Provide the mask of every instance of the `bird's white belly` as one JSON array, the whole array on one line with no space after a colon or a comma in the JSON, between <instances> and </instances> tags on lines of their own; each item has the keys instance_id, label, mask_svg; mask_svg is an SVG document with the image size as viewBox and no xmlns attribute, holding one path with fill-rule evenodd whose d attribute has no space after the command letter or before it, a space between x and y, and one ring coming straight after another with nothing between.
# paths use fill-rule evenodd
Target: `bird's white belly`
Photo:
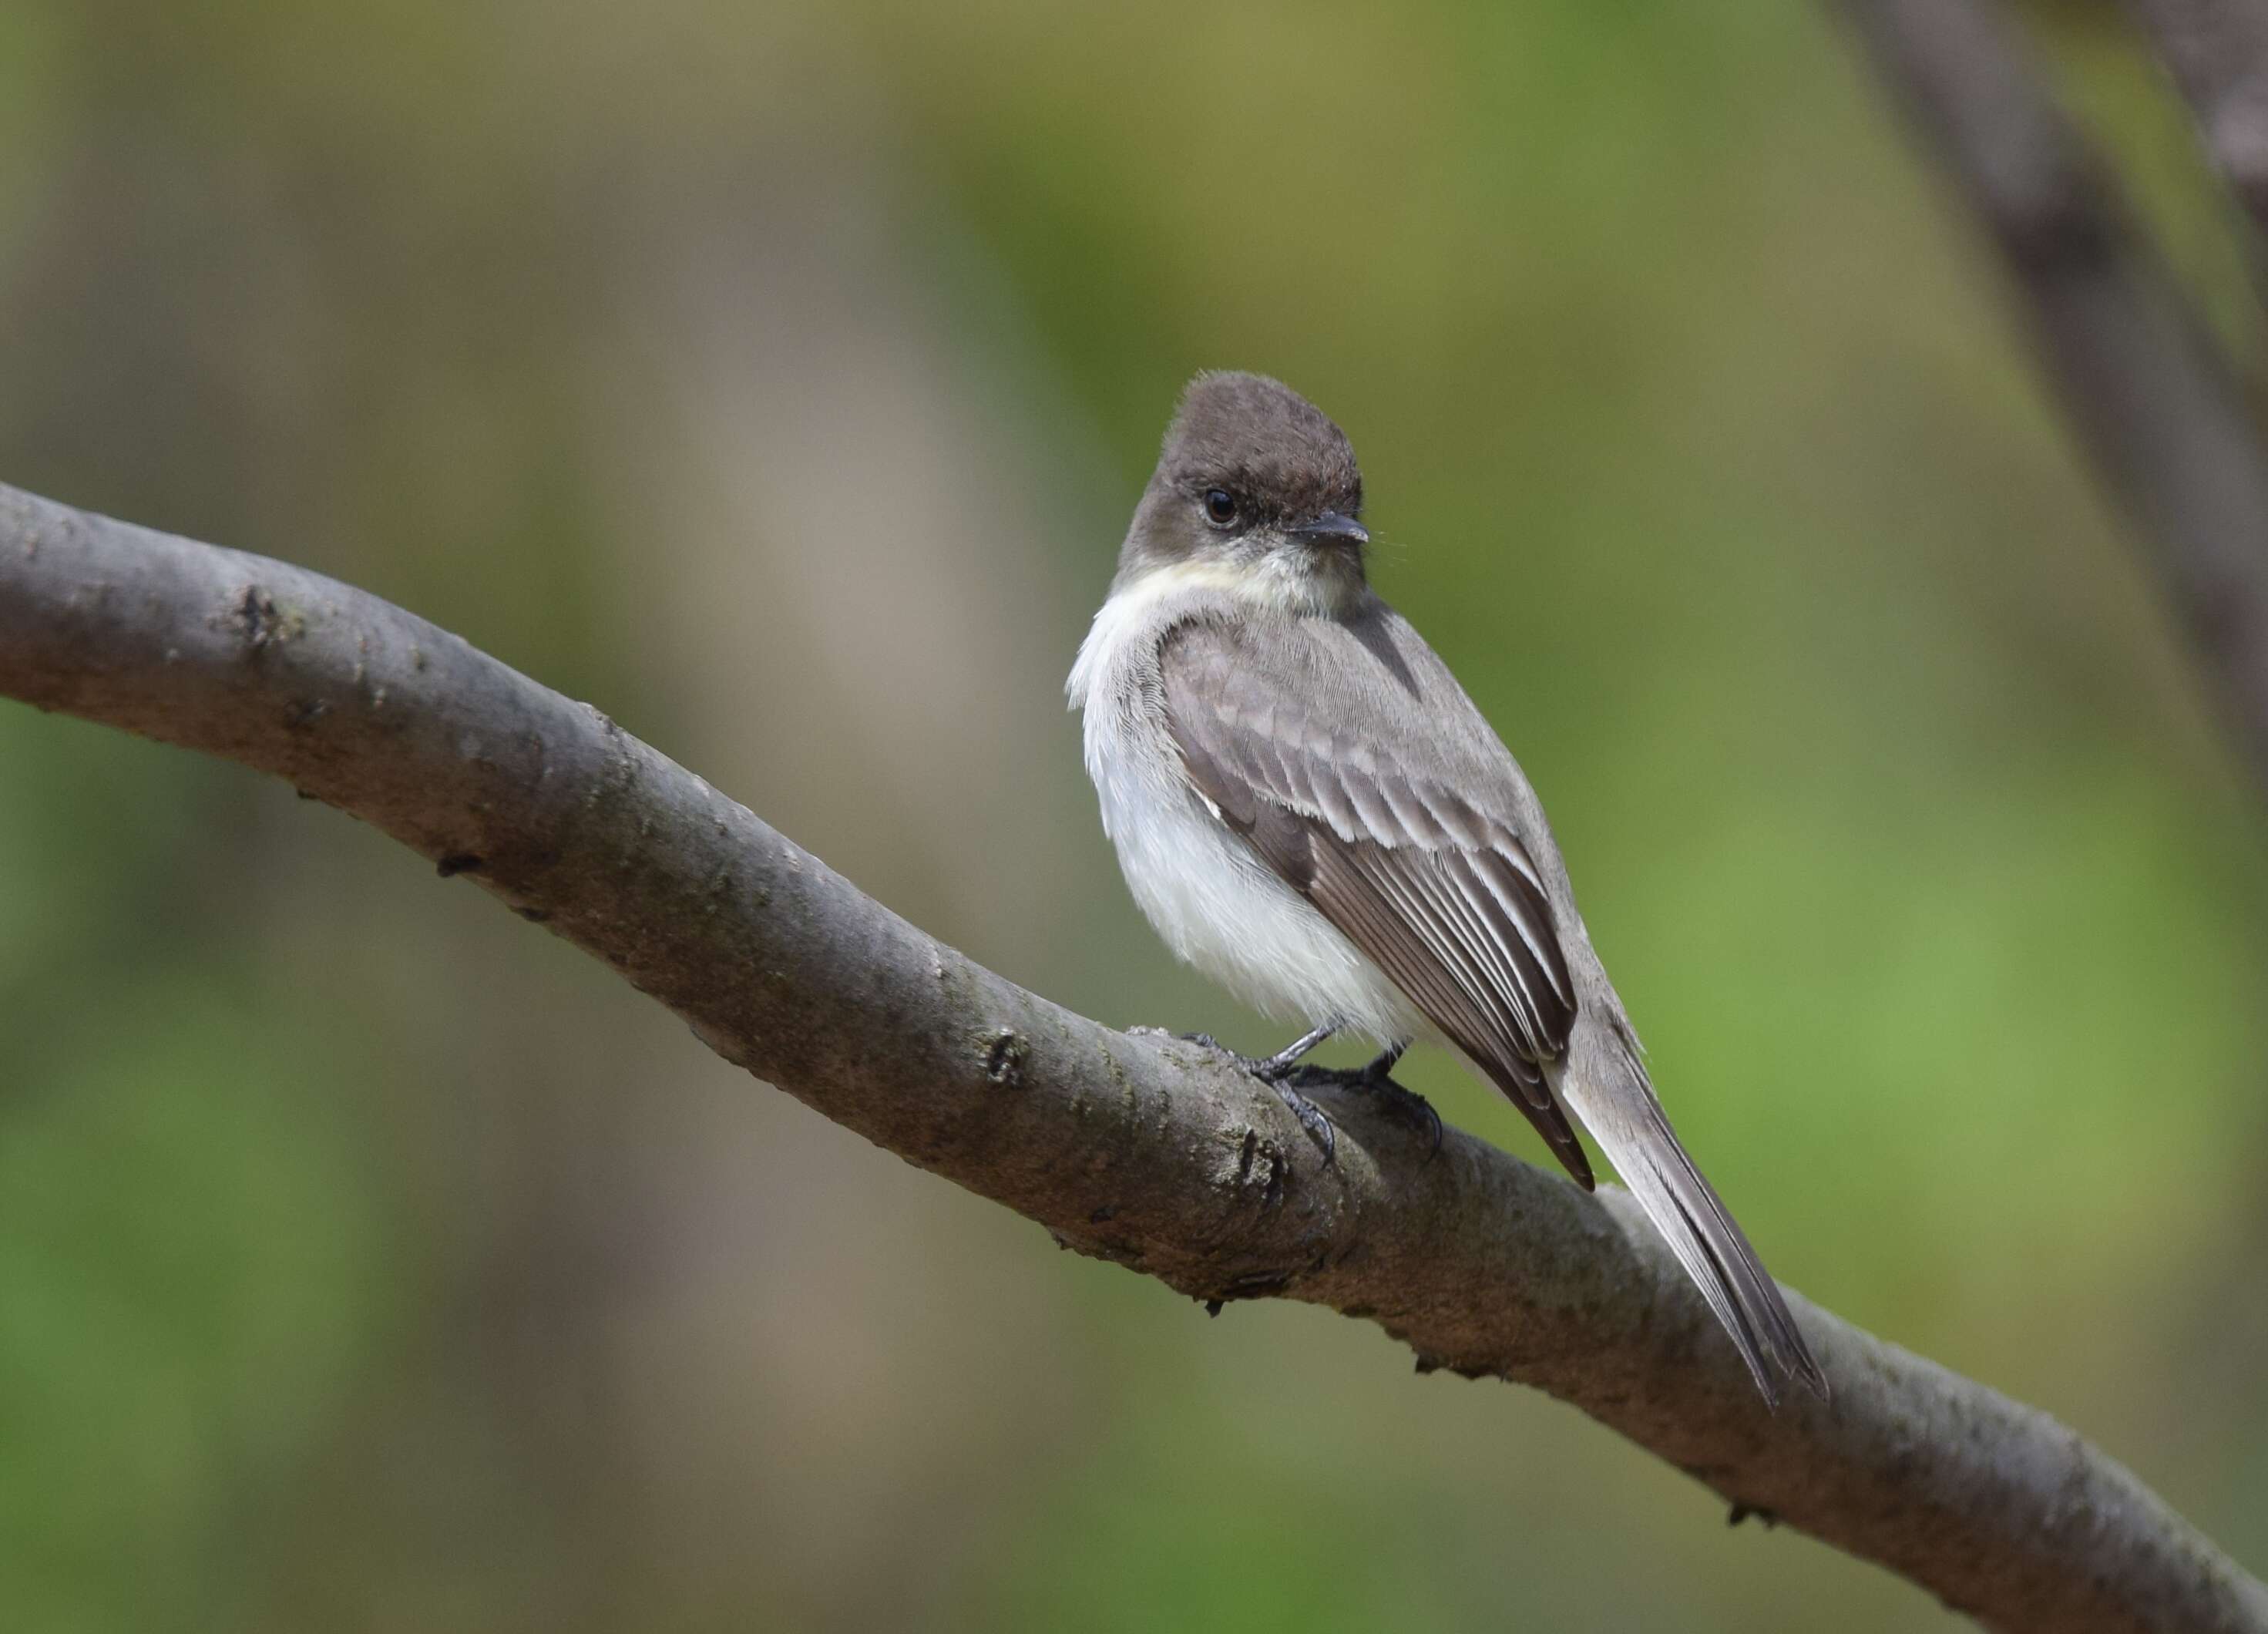
<instances>
[{"instance_id":1,"label":"bird's white belly","mask_svg":"<svg viewBox=\"0 0 2268 1634\"><path fill-rule=\"evenodd\" d=\"M1100 795L1103 821L1137 903L1176 956L1223 984L1245 1003L1271 1018L1302 1026L1329 1025L1367 1035L1384 1046L1430 1030L1396 987L1310 903L1281 880L1245 842L1227 828L1189 784L1159 723L1132 724L1098 699L1089 698L1085 718L1086 765Z\"/></svg>"}]
</instances>

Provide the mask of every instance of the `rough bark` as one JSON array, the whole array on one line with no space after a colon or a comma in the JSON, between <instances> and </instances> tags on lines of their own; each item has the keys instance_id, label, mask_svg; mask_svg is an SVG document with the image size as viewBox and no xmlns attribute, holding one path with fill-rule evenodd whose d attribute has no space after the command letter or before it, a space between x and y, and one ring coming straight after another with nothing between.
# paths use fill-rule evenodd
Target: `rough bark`
<instances>
[{"instance_id":1,"label":"rough bark","mask_svg":"<svg viewBox=\"0 0 2268 1634\"><path fill-rule=\"evenodd\" d=\"M757 818L617 726L396 607L306 570L96 517L0 486L0 694L241 762L364 820L607 963L685 1019L716 1051L892 1152L1046 1226L1063 1243L1207 1299L1289 1296L1375 1322L1415 1351L1419 1368L1505 1378L1549 1391L1688 1471L1727 1499L1892 1568L1994 1626L2014 1630L2268 1630L2268 1595L2119 1465L2052 1420L1789 1297L1835 1390L1767 1414L1724 1336L1626 1193L1609 1187L1593 1197L1452 1129L1432 1162L1421 1136L1344 1103L1336 1166L1329 1166L1271 1093L1195 1045L1111 1030L1013 986L890 913Z\"/></svg>"},{"instance_id":2,"label":"rough bark","mask_svg":"<svg viewBox=\"0 0 2268 1634\"><path fill-rule=\"evenodd\" d=\"M1882 77L1997 252L2043 364L2082 445L2126 513L2188 634L2224 719L2262 784L2268 786L2268 453L2231 369L2132 219L2110 172L2056 101L2007 20L1976 0L1843 0L1843 8Z\"/></svg>"}]
</instances>

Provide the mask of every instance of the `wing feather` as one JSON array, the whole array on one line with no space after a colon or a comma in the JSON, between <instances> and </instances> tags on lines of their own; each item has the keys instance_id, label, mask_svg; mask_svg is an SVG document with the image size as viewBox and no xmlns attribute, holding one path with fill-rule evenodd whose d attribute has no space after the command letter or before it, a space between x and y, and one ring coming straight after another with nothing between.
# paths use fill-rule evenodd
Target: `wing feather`
<instances>
[{"instance_id":1,"label":"wing feather","mask_svg":"<svg viewBox=\"0 0 2268 1634\"><path fill-rule=\"evenodd\" d=\"M1543 1069L1564 1057L1577 1011L1573 986L1535 864L1513 828L1412 764L1414 745L1390 718L1344 706L1328 721L1285 667L1255 660L1233 625L1194 620L1170 631L1161 648L1166 719L1195 785L1285 882L1304 894L1527 1115L1572 1174L1587 1188L1592 1171Z\"/></svg>"}]
</instances>

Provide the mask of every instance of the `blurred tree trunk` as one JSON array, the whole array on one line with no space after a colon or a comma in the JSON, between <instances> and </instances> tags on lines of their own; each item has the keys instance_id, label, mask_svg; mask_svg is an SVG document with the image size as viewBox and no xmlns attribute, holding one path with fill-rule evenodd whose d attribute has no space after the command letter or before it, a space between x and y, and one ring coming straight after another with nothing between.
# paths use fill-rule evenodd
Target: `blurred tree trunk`
<instances>
[{"instance_id":1,"label":"blurred tree trunk","mask_svg":"<svg viewBox=\"0 0 2268 1634\"><path fill-rule=\"evenodd\" d=\"M1884 80L1999 256L2024 326L2073 431L2126 516L2182 623L2231 737L2268 794L2268 453L2232 367L2135 221L2107 162L2059 106L1999 0L1843 0L1842 7ZM2268 85L2263 77L2268 18L2254 0L2135 0L2167 50L2176 78L2196 104L2210 153L2257 217L2268 166Z\"/></svg>"}]
</instances>

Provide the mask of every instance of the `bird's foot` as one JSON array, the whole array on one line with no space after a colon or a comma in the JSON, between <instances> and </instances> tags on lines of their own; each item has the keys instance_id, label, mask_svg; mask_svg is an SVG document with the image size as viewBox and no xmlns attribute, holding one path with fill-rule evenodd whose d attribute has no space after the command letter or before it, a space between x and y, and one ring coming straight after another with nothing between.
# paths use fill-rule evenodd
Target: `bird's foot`
<instances>
[{"instance_id":1,"label":"bird's foot","mask_svg":"<svg viewBox=\"0 0 2268 1634\"><path fill-rule=\"evenodd\" d=\"M1382 1111L1391 1118L1425 1134L1428 1141L1427 1163L1439 1156L1446 1135L1441 1117L1425 1097L1400 1085L1389 1076L1382 1076L1374 1080L1366 1079L1359 1088L1375 1097Z\"/></svg>"},{"instance_id":2,"label":"bird's foot","mask_svg":"<svg viewBox=\"0 0 2268 1634\"><path fill-rule=\"evenodd\" d=\"M1428 1137L1428 1163L1441 1151L1445 1128L1438 1112L1425 1097L1400 1085L1390 1074L1403 1052L1399 1048L1388 1050L1363 1067L1355 1069L1304 1068L1294 1073L1292 1082L1305 1087L1327 1086L1369 1095L1386 1116Z\"/></svg>"},{"instance_id":3,"label":"bird's foot","mask_svg":"<svg viewBox=\"0 0 2268 1634\"><path fill-rule=\"evenodd\" d=\"M1298 1119L1305 1131L1322 1147L1327 1166L1336 1160L1336 1129L1323 1110L1290 1084L1290 1079L1317 1069L1299 1067L1299 1059L1319 1041L1313 1035L1270 1057L1248 1057L1228 1049L1209 1034L1200 1033L1178 1034L1186 1041L1198 1044L1226 1057L1244 1071L1267 1084Z\"/></svg>"},{"instance_id":4,"label":"bird's foot","mask_svg":"<svg viewBox=\"0 0 2268 1634\"><path fill-rule=\"evenodd\" d=\"M1272 1085L1285 1081L1299 1070L1299 1062L1331 1033L1329 1028L1316 1028L1277 1054L1264 1057L1246 1056L1227 1048L1210 1034L1200 1033L1177 1034L1182 1041L1199 1044L1233 1061L1241 1070Z\"/></svg>"},{"instance_id":5,"label":"bird's foot","mask_svg":"<svg viewBox=\"0 0 2268 1634\"><path fill-rule=\"evenodd\" d=\"M1336 1164L1336 1128L1322 1108L1280 1078L1263 1078L1300 1122L1304 1130L1322 1147L1327 1168Z\"/></svg>"}]
</instances>

